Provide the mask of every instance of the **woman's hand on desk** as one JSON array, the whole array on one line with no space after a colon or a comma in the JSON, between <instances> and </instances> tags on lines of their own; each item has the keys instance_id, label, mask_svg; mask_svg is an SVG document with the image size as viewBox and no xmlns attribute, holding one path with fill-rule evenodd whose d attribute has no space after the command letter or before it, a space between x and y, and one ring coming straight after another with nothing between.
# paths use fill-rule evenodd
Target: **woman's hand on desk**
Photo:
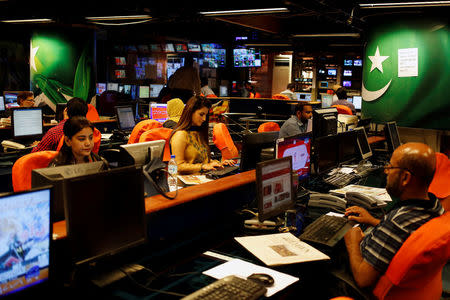
<instances>
[{"instance_id":1,"label":"woman's hand on desk","mask_svg":"<svg viewBox=\"0 0 450 300\"><path fill-rule=\"evenodd\" d=\"M201 171L205 172L206 171L216 170L218 168L222 167L222 164L217 161L214 160L209 163L206 164L202 164L201 169Z\"/></svg>"},{"instance_id":2,"label":"woman's hand on desk","mask_svg":"<svg viewBox=\"0 0 450 300\"><path fill-rule=\"evenodd\" d=\"M221 162L221 166L223 167L224 166L232 166L236 165L236 161L232 160L225 160Z\"/></svg>"},{"instance_id":3,"label":"woman's hand on desk","mask_svg":"<svg viewBox=\"0 0 450 300\"><path fill-rule=\"evenodd\" d=\"M380 221L372 216L367 210L361 207L357 206L352 206L348 208L347 208L344 216L348 216L348 220L354 220L359 223L367 224L373 226L377 226Z\"/></svg>"}]
</instances>

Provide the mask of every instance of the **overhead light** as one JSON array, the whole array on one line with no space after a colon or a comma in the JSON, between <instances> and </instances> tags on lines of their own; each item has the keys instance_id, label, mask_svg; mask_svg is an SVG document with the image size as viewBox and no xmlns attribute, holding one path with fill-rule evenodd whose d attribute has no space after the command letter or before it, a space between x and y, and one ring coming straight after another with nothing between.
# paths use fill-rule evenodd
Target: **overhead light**
<instances>
[{"instance_id":1,"label":"overhead light","mask_svg":"<svg viewBox=\"0 0 450 300\"><path fill-rule=\"evenodd\" d=\"M244 46L251 47L273 47L271 46L278 47L290 47L293 45L291 44L271 44L267 43L265 44L263 43L259 44L255 43L253 44L244 44Z\"/></svg>"},{"instance_id":2,"label":"overhead light","mask_svg":"<svg viewBox=\"0 0 450 300\"><path fill-rule=\"evenodd\" d=\"M242 15L259 14L263 14L282 13L286 13L290 11L286 8L266 8L262 9L256 9L236 10L216 11L200 12L198 13L205 16L209 16L213 17L216 16L237 15Z\"/></svg>"},{"instance_id":3,"label":"overhead light","mask_svg":"<svg viewBox=\"0 0 450 300\"><path fill-rule=\"evenodd\" d=\"M446 6L450 6L450 1L426 1L422 2L406 2L384 3L371 3L373 4L360 3L359 5L361 9L365 9L386 8L399 8L420 7L433 7Z\"/></svg>"},{"instance_id":4,"label":"overhead light","mask_svg":"<svg viewBox=\"0 0 450 300\"><path fill-rule=\"evenodd\" d=\"M26 19L8 20L3 20L0 22L9 23L49 23L54 21L51 19L41 18L43 19Z\"/></svg>"},{"instance_id":5,"label":"overhead light","mask_svg":"<svg viewBox=\"0 0 450 300\"><path fill-rule=\"evenodd\" d=\"M361 34L357 33L321 33L319 34L299 34L293 35L293 37L300 38L307 38L326 37L348 37L359 38Z\"/></svg>"},{"instance_id":6,"label":"overhead light","mask_svg":"<svg viewBox=\"0 0 450 300\"><path fill-rule=\"evenodd\" d=\"M89 17L85 17L86 20L91 21L103 21L122 20L147 20L153 18L149 15L129 15L127 16L109 16Z\"/></svg>"}]
</instances>

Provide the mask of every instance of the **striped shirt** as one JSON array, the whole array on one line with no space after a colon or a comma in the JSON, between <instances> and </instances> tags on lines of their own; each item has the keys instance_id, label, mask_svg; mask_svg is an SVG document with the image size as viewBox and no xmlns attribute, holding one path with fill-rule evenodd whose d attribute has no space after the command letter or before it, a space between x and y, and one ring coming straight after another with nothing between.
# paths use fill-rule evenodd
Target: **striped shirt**
<instances>
[{"instance_id":1,"label":"striped shirt","mask_svg":"<svg viewBox=\"0 0 450 300\"><path fill-rule=\"evenodd\" d=\"M360 248L363 259L381 273L385 273L388 267L390 262L410 234L416 230L422 225L433 218L443 214L444 211L440 203L434 195L429 194L430 200L423 200L415 199L400 201L368 235L365 236L360 245Z\"/></svg>"},{"instance_id":2,"label":"striped shirt","mask_svg":"<svg viewBox=\"0 0 450 300\"><path fill-rule=\"evenodd\" d=\"M63 131L63 127L66 121L67 120L62 120L61 122L52 128L49 129L37 146L33 148L32 152L34 152L50 150L56 151L61 138L64 134Z\"/></svg>"}]
</instances>

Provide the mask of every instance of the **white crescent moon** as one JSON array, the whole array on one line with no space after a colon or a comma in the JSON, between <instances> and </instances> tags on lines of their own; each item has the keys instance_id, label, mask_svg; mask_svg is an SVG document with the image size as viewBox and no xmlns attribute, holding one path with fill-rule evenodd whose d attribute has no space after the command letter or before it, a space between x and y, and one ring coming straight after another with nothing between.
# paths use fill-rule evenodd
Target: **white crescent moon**
<instances>
[{"instance_id":1,"label":"white crescent moon","mask_svg":"<svg viewBox=\"0 0 450 300\"><path fill-rule=\"evenodd\" d=\"M384 86L384 87L378 90L374 91L370 91L365 88L364 83L362 83L362 96L363 100L369 102L369 101L373 101L377 99L383 95L389 87L391 83L392 79Z\"/></svg>"}]
</instances>

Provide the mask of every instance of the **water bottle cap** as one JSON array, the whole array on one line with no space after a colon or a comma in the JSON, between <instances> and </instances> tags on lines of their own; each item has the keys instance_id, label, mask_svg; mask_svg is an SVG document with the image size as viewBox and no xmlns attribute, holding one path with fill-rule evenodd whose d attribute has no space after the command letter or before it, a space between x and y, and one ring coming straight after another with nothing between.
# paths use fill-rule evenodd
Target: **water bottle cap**
<instances>
[{"instance_id":1,"label":"water bottle cap","mask_svg":"<svg viewBox=\"0 0 450 300\"><path fill-rule=\"evenodd\" d=\"M175 158L175 155L171 155L171 158Z\"/></svg>"}]
</instances>

